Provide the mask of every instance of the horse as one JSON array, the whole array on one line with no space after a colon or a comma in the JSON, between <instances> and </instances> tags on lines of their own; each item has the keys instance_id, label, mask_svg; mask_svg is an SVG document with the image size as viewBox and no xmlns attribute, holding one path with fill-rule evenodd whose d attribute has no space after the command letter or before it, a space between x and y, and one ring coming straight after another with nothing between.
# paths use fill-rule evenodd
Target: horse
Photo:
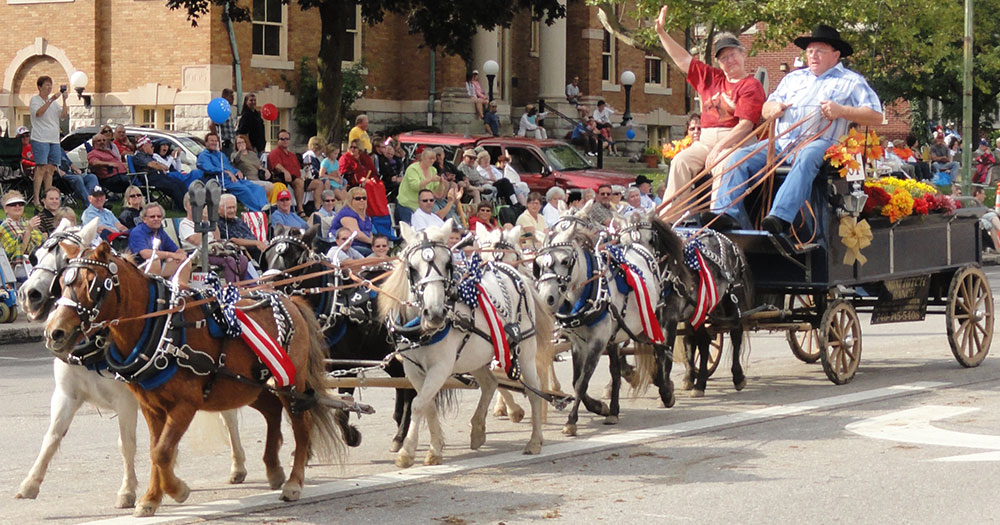
<instances>
[{"instance_id":1,"label":"horse","mask_svg":"<svg viewBox=\"0 0 1000 525\"><path fill-rule=\"evenodd\" d=\"M402 356L405 372L417 393L412 403L410 428L396 459L396 465L402 468L412 466L421 424L426 418L430 434L430 445L424 464L432 465L441 463L444 439L435 404L444 384L453 374L471 373L482 392L472 420L470 448L476 451L485 441L485 417L498 382L489 368L495 355L501 360L508 375L516 377L518 368L521 382L525 385L532 411L532 433L524 450L525 454L540 454L543 439L541 430L539 382L535 368L537 333L546 338L551 328L539 323L535 313L540 307L530 285L515 269L496 263L481 266L474 261L457 269L451 247L446 244L453 224L450 219L441 226L415 232L405 223L401 223L401 232L405 245L402 256L383 285L379 298L379 314L392 328L393 333L414 343L396 351ZM497 311L497 315L483 313L483 308ZM510 355L505 350L503 341L510 343ZM494 341L502 348L496 351Z\"/></svg>"},{"instance_id":2,"label":"horse","mask_svg":"<svg viewBox=\"0 0 1000 525\"><path fill-rule=\"evenodd\" d=\"M543 303L555 317L572 344L573 384L576 396L562 433L571 436L576 435L579 405L583 403L588 410L605 417L605 424L617 424L619 417L619 393L621 381L621 358L615 338L621 331L637 342L653 342L657 368L654 380L664 406L673 407L675 400L672 383L669 378L672 363L661 337L655 335L659 328L643 301L626 282L630 278L623 265L633 271L631 281L645 281L645 294L654 299L659 296L659 284L656 279L656 260L650 252L637 245L628 245L618 249L600 245L608 233L588 218L593 200L577 211L566 211L552 227L535 260L535 271L539 294ZM611 377L610 406L588 395L587 388L600 357L607 350Z\"/></svg>"},{"instance_id":3,"label":"horse","mask_svg":"<svg viewBox=\"0 0 1000 525\"><path fill-rule=\"evenodd\" d=\"M145 274L130 261L113 253L106 242L71 259L62 273L63 291L45 325L46 348L62 358L82 335L107 327L111 343L105 353L110 368L129 382L128 387L137 399L150 430L151 475L148 489L133 511L136 517L154 516L165 493L179 503L186 501L191 489L173 473L177 446L198 410L223 411L249 405L261 412L267 423L264 460L271 489L282 488L281 500L296 501L301 494L305 465L311 451L325 457L344 448L333 421L332 396L322 387L325 374L323 362L325 348L317 337L318 325L307 302L277 294L261 294L253 298L240 298L222 306L223 320L215 319L203 309L186 308L197 295L175 289L165 280ZM272 350L275 345L287 349L287 356L277 348L272 358L291 362L273 371L263 365L244 338L212 336L212 324L225 325L227 335L240 325L247 339L257 338ZM294 463L287 481L279 459L282 407L289 413L295 440ZM150 316L143 321L132 317L141 311ZM230 321L231 314L245 321ZM267 389L278 395L261 395ZM225 292L219 302L228 302Z\"/></svg>"},{"instance_id":4,"label":"horse","mask_svg":"<svg viewBox=\"0 0 1000 525\"><path fill-rule=\"evenodd\" d=\"M395 350L385 325L377 321L373 307L374 301L365 289L359 287L353 291L329 290L319 293L304 293L320 323L332 359L383 360ZM323 262L326 258L321 254L315 253L313 245L318 229L315 225L300 235L294 230L278 230L262 254L263 270L278 271L284 278L323 272L329 269ZM410 405L415 394L411 389L396 389L396 399L393 417L397 424L397 430L389 450L396 453L401 446L410 422ZM327 273L286 285L286 291L316 289L353 283L338 272L331 274ZM356 426L349 424L349 413L338 409L335 417L349 447L360 446L362 436ZM386 362L385 371L390 377L404 378L403 365L394 359ZM388 265L382 264L364 272L363 278L372 278L389 269ZM332 370L346 370L352 367L335 365ZM343 388L342 392L353 394L354 388ZM299 269L288 273L293 267Z\"/></svg>"},{"instance_id":5,"label":"horse","mask_svg":"<svg viewBox=\"0 0 1000 525\"><path fill-rule=\"evenodd\" d=\"M124 466L123 481L115 500L115 508L130 508L134 506L138 481L135 471L136 433L139 404L125 384L104 373L103 354L99 346L91 344L78 347L63 359L53 359L55 386L50 403L51 409L50 424L43 439L41 450L27 476L19 486L15 498L36 499L48 467L77 412L85 402L116 412L119 428L119 444ZM96 235L97 220L83 227L72 226L65 219L35 253L36 265L18 292L18 304L31 320L35 320L48 315L62 289L57 276L84 247L83 237L91 239ZM246 477L245 454L239 435L237 411L225 411L221 415L228 430L232 455L232 466L228 482L234 484L242 483Z\"/></svg>"},{"instance_id":6,"label":"horse","mask_svg":"<svg viewBox=\"0 0 1000 525\"><path fill-rule=\"evenodd\" d=\"M623 243L635 243L646 247L656 254L659 263L658 280L666 285L657 309L661 324L667 331L667 344L673 346L679 322L688 323L690 333L685 336L685 355L686 370L682 388L691 391L691 397L703 397L706 389L711 341L717 333L728 330L733 349L731 372L735 389L742 390L746 384L746 377L739 359L744 332L740 318L751 308L753 296L753 282L743 251L727 237L709 228L684 238L652 212L646 216L634 215L618 233ZM699 304L701 274L690 265L695 261L710 271L719 305L699 323L691 323ZM653 368L640 352L637 356L639 364L640 383L647 382ZM697 368L694 361L695 348L700 356ZM692 250L698 250L700 257L696 257Z\"/></svg>"},{"instance_id":7,"label":"horse","mask_svg":"<svg viewBox=\"0 0 1000 525\"><path fill-rule=\"evenodd\" d=\"M522 256L523 252L519 246L522 233L521 225L507 230L499 228L489 231L481 224L477 224L475 235L476 243L482 251L483 260L488 261L503 262L516 268L528 278L532 278L530 265L525 263ZM555 346L552 342L554 338L542 337L537 341L536 365L543 390L561 391L561 386L554 371ZM495 417L508 416L511 421L518 422L523 418L524 411L505 390L501 389L493 411ZM542 419L544 423L547 418L547 404L542 404ZM543 308L542 313L547 316Z\"/></svg>"}]
</instances>

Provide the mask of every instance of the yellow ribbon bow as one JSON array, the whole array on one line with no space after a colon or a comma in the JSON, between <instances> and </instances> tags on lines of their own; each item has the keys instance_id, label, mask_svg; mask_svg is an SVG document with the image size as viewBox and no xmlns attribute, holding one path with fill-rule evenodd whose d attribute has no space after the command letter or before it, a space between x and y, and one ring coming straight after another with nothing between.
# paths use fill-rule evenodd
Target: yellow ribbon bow
<instances>
[{"instance_id":1,"label":"yellow ribbon bow","mask_svg":"<svg viewBox=\"0 0 1000 525\"><path fill-rule=\"evenodd\" d=\"M861 250L869 246L873 238L873 236L870 226L865 219L858 222L855 217L843 217L840 222L839 227L839 235L842 241L847 248L843 261L847 265L852 265L856 260L863 266L867 261L867 257L861 254Z\"/></svg>"}]
</instances>

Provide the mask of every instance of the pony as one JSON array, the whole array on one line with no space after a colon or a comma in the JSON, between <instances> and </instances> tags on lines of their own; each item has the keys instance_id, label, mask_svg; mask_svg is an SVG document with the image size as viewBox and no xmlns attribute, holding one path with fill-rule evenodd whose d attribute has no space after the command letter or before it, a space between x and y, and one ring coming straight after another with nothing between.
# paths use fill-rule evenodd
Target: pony
<instances>
[{"instance_id":1,"label":"pony","mask_svg":"<svg viewBox=\"0 0 1000 525\"><path fill-rule=\"evenodd\" d=\"M476 243L482 251L483 260L488 261L503 262L516 268L528 278L532 278L530 264L524 262L519 242L522 236L522 227L518 225L508 230L499 228L489 231L481 224L477 224L475 235ZM556 351L553 341L555 337L540 337L537 342L536 364L542 389L560 392L562 389L554 370L554 362ZM501 390L493 411L495 417L508 416L512 422L519 422L523 417L524 411L505 390ZM547 418L547 404L542 404L542 419L544 423ZM542 308L541 315L548 315Z\"/></svg>"},{"instance_id":2,"label":"pony","mask_svg":"<svg viewBox=\"0 0 1000 525\"><path fill-rule=\"evenodd\" d=\"M626 282L628 276L622 266L632 269L639 281L644 281L649 298L660 296L659 282L655 278L657 267L654 256L638 245L627 245L619 249L602 246L608 232L587 218L595 202L591 201L578 211L567 211L552 227L535 260L535 270L539 295L543 303L555 317L572 344L573 384L576 396L563 431L565 435L576 436L579 406L581 401L588 410L605 417L605 424L617 424L619 417L619 393L621 381L621 357L615 340L620 331L639 342L650 342L649 330L654 330L653 325L646 321L648 329L643 327L642 302ZM665 345L657 339L654 349L657 367L654 379L664 406L673 407L675 400L672 383L669 377L672 365ZM587 388L600 357L607 350L611 377L610 406L588 395Z\"/></svg>"},{"instance_id":3,"label":"pony","mask_svg":"<svg viewBox=\"0 0 1000 525\"><path fill-rule=\"evenodd\" d=\"M538 304L532 289L517 271L509 267L501 268L501 263L481 266L475 263L456 268L451 247L445 244L453 228L450 218L444 225L415 232L405 222L400 225L405 247L389 278L384 283L379 298L380 315L396 335L412 343L396 350L402 357L406 375L415 389L410 427L396 459L396 465L402 468L412 466L421 424L426 418L430 434L430 447L423 462L432 465L441 463L444 438L435 403L444 384L453 374L471 373L482 391L472 421L470 448L476 451L485 441L485 417L498 382L489 368L495 356L494 335L499 345L505 333L515 359L506 368L508 375L519 366L521 380L527 390L532 412L532 430L524 454L540 454L543 439L541 430L539 384L535 367L537 334L545 334L548 328L536 324ZM469 306L462 282L485 267L474 289L481 289L478 307ZM483 307L496 309L499 318L484 314Z\"/></svg>"},{"instance_id":4,"label":"pony","mask_svg":"<svg viewBox=\"0 0 1000 525\"><path fill-rule=\"evenodd\" d=\"M115 508L130 508L134 506L138 481L135 471L136 431L139 407L137 401L124 383L100 371L104 368L99 345L80 345L64 359L53 359L55 386L50 403L51 409L50 424L45 434L40 452L27 476L19 486L15 498L35 499L38 494L48 467L77 412L85 402L116 412L119 428L119 445L124 467L123 481L115 500ZM85 246L84 239L94 239L98 222L96 219L82 228L70 225L69 221L62 221L48 239L35 253L36 265L18 291L18 304L31 320L48 316L61 289L57 275ZM239 435L237 411L225 411L221 413L228 432L232 454L232 466L228 482L234 484L241 483L246 478L245 454Z\"/></svg>"},{"instance_id":5,"label":"pony","mask_svg":"<svg viewBox=\"0 0 1000 525\"><path fill-rule=\"evenodd\" d=\"M264 294L232 301L235 312L222 305L224 318L231 314L251 320L249 337L261 337L262 331L287 351L287 357L296 372L292 378L288 366L270 374L243 338L212 336L212 323L227 324L231 330L235 322L217 320L203 309L187 308L198 295L179 291L163 280L145 274L130 261L114 254L105 242L72 258L62 273L62 294L45 325L46 347L57 356L64 357L81 336L106 327L111 343L104 354L110 368L129 382L128 387L138 401L150 430L151 473L149 487L133 511L136 517L154 516L165 493L181 504L191 494L188 485L173 473L177 446L198 410L223 411L249 405L261 412L267 423L264 460L271 489L282 488L281 500L296 501L301 494L305 464L312 451L324 458L343 448L330 408L337 403L322 387L325 371L323 363L325 349L318 337L318 325L307 303L278 294ZM282 407L288 412L295 439L294 463L287 481L279 459ZM126 318L140 312L150 316L143 322ZM279 381L292 386L279 389L271 386ZM278 395L261 395L267 389Z\"/></svg>"},{"instance_id":6,"label":"pony","mask_svg":"<svg viewBox=\"0 0 1000 525\"><path fill-rule=\"evenodd\" d=\"M733 350L731 371L735 390L742 390L747 383L740 359L740 355L744 332L741 319L752 306L753 294L753 283L745 257L741 249L726 236L710 229L685 231L685 239L652 212L645 216L633 215L619 233L623 243L638 244L646 247L656 254L659 262L658 279L666 287L657 309L661 324L667 330L667 344L672 347L676 336L678 323L687 322L689 332L685 337L684 355L686 370L682 388L691 391L691 397L703 397L710 372L708 364L711 344L717 333L729 331ZM711 274L719 300L718 307L709 313L703 323L693 326L691 320L699 301L701 278L699 272L688 265L695 255L690 250L697 250L701 253L700 261ZM640 382L648 384L652 366L641 351L638 355ZM698 351L699 361L696 367L694 360L694 350Z\"/></svg>"},{"instance_id":7,"label":"pony","mask_svg":"<svg viewBox=\"0 0 1000 525\"><path fill-rule=\"evenodd\" d=\"M396 349L390 338L386 326L378 321L373 308L374 301L365 289L360 287L352 291L336 290L303 294L318 318L331 359L383 360ZM262 254L263 270L276 271L284 278L310 274L318 274L328 269L324 255L314 252L314 244L319 228L315 226L300 235L296 230L278 230ZM393 418L397 424L397 430L389 450L396 453L401 446L410 422L410 406L415 393L410 389L397 389ZM316 289L340 286L354 282L339 273L326 273L286 285L285 291ZM335 417L348 446L355 447L361 444L361 433L356 426L349 424L349 413L338 409ZM385 371L391 377L404 378L403 365L394 359L386 362ZM361 272L363 278L372 278L390 269L388 265L382 264ZM348 366L333 366L332 370L347 370ZM343 388L341 392L353 394L354 388ZM299 269L288 273L293 267Z\"/></svg>"}]
</instances>

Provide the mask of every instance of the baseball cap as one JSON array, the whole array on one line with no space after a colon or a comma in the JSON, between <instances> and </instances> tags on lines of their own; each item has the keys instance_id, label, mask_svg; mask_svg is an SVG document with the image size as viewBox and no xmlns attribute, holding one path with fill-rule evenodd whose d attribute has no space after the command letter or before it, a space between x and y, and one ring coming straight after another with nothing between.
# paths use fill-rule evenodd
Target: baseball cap
<instances>
[{"instance_id":1,"label":"baseball cap","mask_svg":"<svg viewBox=\"0 0 1000 525\"><path fill-rule=\"evenodd\" d=\"M146 144L147 144L151 143L151 139L147 136L143 134L136 142L136 148L140 148Z\"/></svg>"},{"instance_id":2,"label":"baseball cap","mask_svg":"<svg viewBox=\"0 0 1000 525\"><path fill-rule=\"evenodd\" d=\"M20 126L17 130L17 131L16 135L19 136L27 134L31 133L30 132L29 128L25 126Z\"/></svg>"},{"instance_id":3,"label":"baseball cap","mask_svg":"<svg viewBox=\"0 0 1000 525\"><path fill-rule=\"evenodd\" d=\"M100 185L96 185L90 193L91 196L103 195L107 195L104 189Z\"/></svg>"},{"instance_id":4,"label":"baseball cap","mask_svg":"<svg viewBox=\"0 0 1000 525\"><path fill-rule=\"evenodd\" d=\"M287 190L281 190L277 195L276 200L278 201L285 200L289 200L291 199L291 195L289 191Z\"/></svg>"},{"instance_id":5,"label":"baseball cap","mask_svg":"<svg viewBox=\"0 0 1000 525\"><path fill-rule=\"evenodd\" d=\"M888 141L887 143L887 147L889 148L893 148L895 147L893 141Z\"/></svg>"},{"instance_id":6,"label":"baseball cap","mask_svg":"<svg viewBox=\"0 0 1000 525\"><path fill-rule=\"evenodd\" d=\"M477 157L477 154L475 150L471 148L466 148L463 153L463 157L473 157L473 158Z\"/></svg>"},{"instance_id":7,"label":"baseball cap","mask_svg":"<svg viewBox=\"0 0 1000 525\"><path fill-rule=\"evenodd\" d=\"M718 37L714 43L715 55L716 59L724 49L733 47L742 48L742 46L737 38L730 34L723 34Z\"/></svg>"}]
</instances>

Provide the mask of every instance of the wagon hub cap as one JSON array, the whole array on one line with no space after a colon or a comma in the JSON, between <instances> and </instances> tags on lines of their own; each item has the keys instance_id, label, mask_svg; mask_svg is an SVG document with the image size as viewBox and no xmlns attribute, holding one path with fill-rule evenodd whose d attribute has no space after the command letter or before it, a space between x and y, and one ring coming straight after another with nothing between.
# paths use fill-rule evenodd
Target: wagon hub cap
<instances>
[{"instance_id":1,"label":"wagon hub cap","mask_svg":"<svg viewBox=\"0 0 1000 525\"><path fill-rule=\"evenodd\" d=\"M854 338L853 335L848 335L844 337L843 341L843 345L849 347L853 346L854 342Z\"/></svg>"},{"instance_id":2,"label":"wagon hub cap","mask_svg":"<svg viewBox=\"0 0 1000 525\"><path fill-rule=\"evenodd\" d=\"M976 322L981 321L985 318L986 314L984 310L980 309L978 309L973 312L973 317Z\"/></svg>"}]
</instances>

